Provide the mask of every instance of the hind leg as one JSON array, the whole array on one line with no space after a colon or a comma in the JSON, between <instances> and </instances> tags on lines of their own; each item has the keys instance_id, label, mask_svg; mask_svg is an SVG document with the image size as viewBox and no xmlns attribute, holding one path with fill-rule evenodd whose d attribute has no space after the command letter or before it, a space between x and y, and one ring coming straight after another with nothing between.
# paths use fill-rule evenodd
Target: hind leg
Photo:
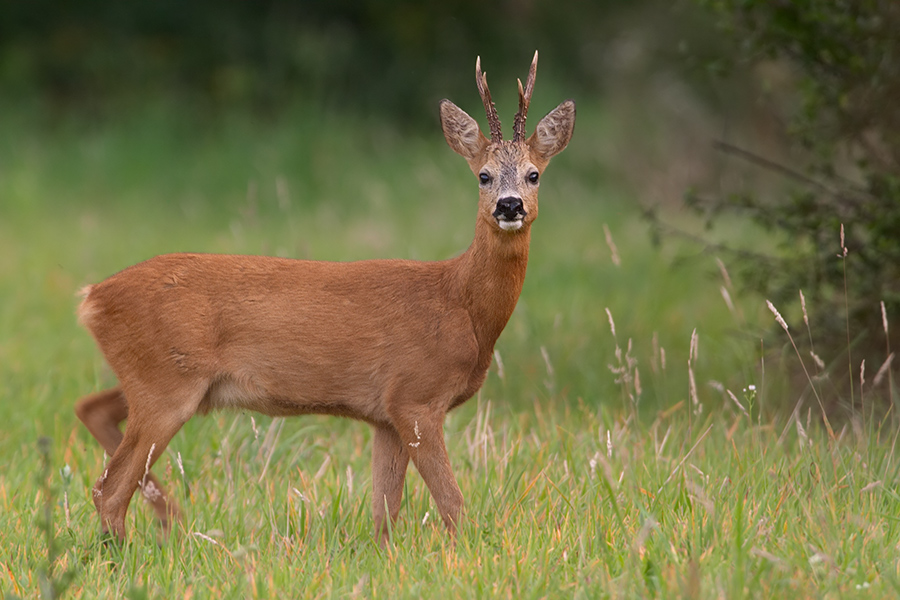
<instances>
[{"instance_id":1,"label":"hind leg","mask_svg":"<svg viewBox=\"0 0 900 600\"><path fill-rule=\"evenodd\" d=\"M133 393L126 390L129 401L128 425L124 434L95 490L95 501L99 509L102 530L122 540L125 535L125 518L133 493L139 488L152 500L158 492L150 484L150 469L179 429L196 411L209 385L202 380L152 389L144 389Z\"/></svg>"},{"instance_id":2,"label":"hind leg","mask_svg":"<svg viewBox=\"0 0 900 600\"><path fill-rule=\"evenodd\" d=\"M75 407L75 413L111 458L115 455L123 439L123 435L118 425L128 417L128 406L122 389L117 387L87 396L79 400ZM164 530L168 532L173 522L180 519L180 511L176 502L168 497L163 487L152 473L148 473L145 480L142 476L142 482L145 492L144 496L151 505ZM101 507L101 491L105 480L101 476L94 488L94 501L99 511ZM154 453L158 457L162 449L155 449Z\"/></svg>"}]
</instances>

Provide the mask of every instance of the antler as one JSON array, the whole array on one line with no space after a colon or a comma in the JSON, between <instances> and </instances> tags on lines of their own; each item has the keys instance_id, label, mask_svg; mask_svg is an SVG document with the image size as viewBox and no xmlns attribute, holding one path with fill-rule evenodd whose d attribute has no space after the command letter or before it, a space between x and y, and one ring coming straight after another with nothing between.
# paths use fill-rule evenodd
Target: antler
<instances>
[{"instance_id":1,"label":"antler","mask_svg":"<svg viewBox=\"0 0 900 600\"><path fill-rule=\"evenodd\" d=\"M535 81L538 57L538 52L536 49L530 68L526 84L524 90L520 79L518 80L519 102L519 109L514 118L514 131L513 142L519 142L524 141L526 137L526 119Z\"/></svg>"},{"instance_id":2,"label":"antler","mask_svg":"<svg viewBox=\"0 0 900 600\"><path fill-rule=\"evenodd\" d=\"M500 121L495 106L491 99L490 92L487 83L486 74L482 72L480 62L480 55L476 60L476 83L485 108L491 133L491 139L492 143L499 143L502 139L502 131Z\"/></svg>"}]
</instances>

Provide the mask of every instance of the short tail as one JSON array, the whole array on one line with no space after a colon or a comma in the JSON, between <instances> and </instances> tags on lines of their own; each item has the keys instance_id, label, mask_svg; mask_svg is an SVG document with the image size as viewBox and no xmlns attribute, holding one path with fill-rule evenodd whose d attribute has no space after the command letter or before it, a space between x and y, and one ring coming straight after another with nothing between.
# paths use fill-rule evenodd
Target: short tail
<instances>
[{"instance_id":1,"label":"short tail","mask_svg":"<svg viewBox=\"0 0 900 600\"><path fill-rule=\"evenodd\" d=\"M95 311L93 306L90 301L89 296L93 287L92 285L86 285L80 289L76 294L83 299L76 310L78 321L82 326L89 328L91 318L92 318Z\"/></svg>"}]
</instances>

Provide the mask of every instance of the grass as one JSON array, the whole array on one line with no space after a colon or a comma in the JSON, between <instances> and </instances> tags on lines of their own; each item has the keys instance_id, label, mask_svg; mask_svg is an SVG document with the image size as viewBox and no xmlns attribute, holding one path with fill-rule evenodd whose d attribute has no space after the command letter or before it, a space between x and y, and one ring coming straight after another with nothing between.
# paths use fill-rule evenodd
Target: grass
<instances>
[{"instance_id":1,"label":"grass","mask_svg":"<svg viewBox=\"0 0 900 600\"><path fill-rule=\"evenodd\" d=\"M785 421L774 408L794 405L761 381L757 337L741 334L772 323L760 299L738 298L734 315L722 300L712 256L679 263L649 247L630 195L608 184L604 134L611 127L598 107L580 107L577 138L547 171L524 295L497 348L499 358L478 396L450 415L444 431L468 511L456 546L449 544L424 484L411 467L393 545L384 552L373 541L370 519L370 433L364 424L317 416L283 420L242 413L195 418L184 427L154 469L185 509L186 520L162 540L148 509L136 498L129 514L129 541L123 546L103 545L89 492L106 458L71 412L76 398L114 382L86 333L74 323L75 290L153 254L180 250L257 253L335 260L390 256L437 260L462 251L471 239L476 185L463 162L444 146L439 132L400 135L381 125L341 116L290 114L265 124L237 114L202 126L166 107L91 126L70 123L47 130L17 115L0 117L7 135L0 151L0 451L6 465L0 473L0 596L52 596L46 584L73 574L65 596L90 598L561 597L893 597L900 591L896 423L853 420L830 437L804 407L797 421ZM707 383L714 380L734 392L748 416ZM614 266L602 225L606 224L617 247L622 266ZM47 577L47 532L58 545ZM780 366L767 363L767 377L775 379ZM689 351L695 329L700 353ZM698 383L693 397L688 374Z\"/></svg>"}]
</instances>

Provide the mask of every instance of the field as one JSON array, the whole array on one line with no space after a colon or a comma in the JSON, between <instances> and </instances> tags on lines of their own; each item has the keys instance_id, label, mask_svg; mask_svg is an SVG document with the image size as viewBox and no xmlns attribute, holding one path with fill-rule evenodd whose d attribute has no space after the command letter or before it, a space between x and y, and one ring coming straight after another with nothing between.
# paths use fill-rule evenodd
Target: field
<instances>
[{"instance_id":1,"label":"field","mask_svg":"<svg viewBox=\"0 0 900 600\"><path fill-rule=\"evenodd\" d=\"M0 289L0 596L52 597L54 584L69 598L411 598L415 597L592 598L895 597L900 591L900 522L896 420L857 418L837 423L832 434L822 427L812 398L789 421L780 363L759 349L761 337L774 320L762 301L729 288L713 256L674 244L653 248L633 193L614 183L615 129L600 106L580 106L574 142L550 167L542 182L540 218L534 228L528 277L518 307L497 346L497 359L480 394L449 416L444 432L468 510L456 546L449 543L423 482L411 467L401 513L389 550L378 549L370 524L370 431L361 423L316 417L282 420L238 412L195 418L176 437L154 469L183 507L186 519L164 540L141 500L132 502L126 545L103 544L89 490L103 468L105 455L71 412L77 398L115 382L87 333L74 322L75 291L141 259L171 251L258 253L329 260L393 257L440 260L464 250L471 240L477 185L462 160L445 146L437 122L432 132L405 132L363 119L298 110L269 120L226 114L199 120L164 105L134 116L49 126L21 110L0 119ZM757 234L736 224L728 236L750 240Z\"/></svg>"}]
</instances>

